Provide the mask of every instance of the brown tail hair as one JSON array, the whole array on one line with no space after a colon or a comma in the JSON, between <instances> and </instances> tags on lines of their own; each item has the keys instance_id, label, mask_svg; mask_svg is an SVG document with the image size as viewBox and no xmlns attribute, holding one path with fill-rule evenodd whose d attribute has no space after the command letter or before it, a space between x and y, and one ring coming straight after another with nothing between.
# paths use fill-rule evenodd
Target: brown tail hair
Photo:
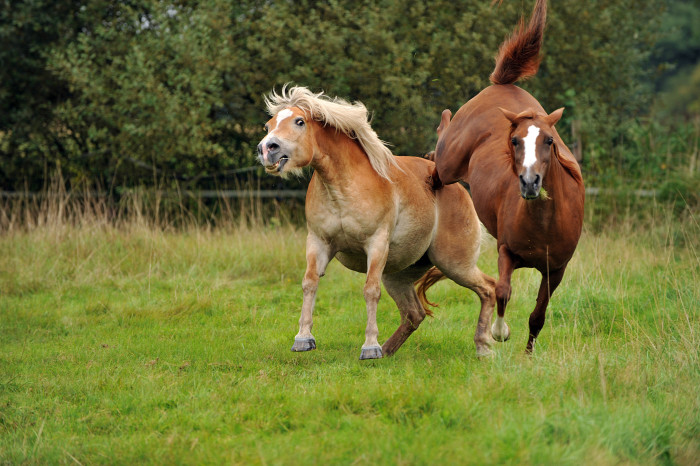
<instances>
[{"instance_id":1,"label":"brown tail hair","mask_svg":"<svg viewBox=\"0 0 700 466\"><path fill-rule=\"evenodd\" d=\"M535 6L526 29L523 17L510 37L501 44L496 60L496 66L490 77L492 84L512 84L521 79L533 76L537 73L541 59L539 52L541 48L546 19L547 7L547 0L536 0Z\"/></svg>"},{"instance_id":2,"label":"brown tail hair","mask_svg":"<svg viewBox=\"0 0 700 466\"><path fill-rule=\"evenodd\" d=\"M446 278L442 272L435 267L433 267L425 273L424 276L415 282L416 290L419 300L427 315L433 316L433 313L428 306L437 307L438 305L429 301L426 296L426 290L442 279Z\"/></svg>"}]
</instances>

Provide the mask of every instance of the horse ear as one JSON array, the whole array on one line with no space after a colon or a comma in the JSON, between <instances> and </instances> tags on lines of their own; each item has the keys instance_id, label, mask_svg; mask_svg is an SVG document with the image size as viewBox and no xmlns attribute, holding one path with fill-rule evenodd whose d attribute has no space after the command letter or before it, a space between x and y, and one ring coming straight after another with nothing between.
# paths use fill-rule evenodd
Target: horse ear
<instances>
[{"instance_id":1,"label":"horse ear","mask_svg":"<svg viewBox=\"0 0 700 466\"><path fill-rule=\"evenodd\" d=\"M515 124L517 119L518 119L518 114L515 114L515 113L505 109L501 107L498 107L499 109L509 121L513 124Z\"/></svg>"},{"instance_id":2,"label":"horse ear","mask_svg":"<svg viewBox=\"0 0 700 466\"><path fill-rule=\"evenodd\" d=\"M440 137L441 133L449 126L452 113L449 109L444 109L441 116L441 121L436 131L437 131L438 137Z\"/></svg>"},{"instance_id":3,"label":"horse ear","mask_svg":"<svg viewBox=\"0 0 700 466\"><path fill-rule=\"evenodd\" d=\"M547 123L551 126L554 127L559 120L561 119L564 109L564 107L563 107L556 110L547 116L546 119Z\"/></svg>"}]
</instances>

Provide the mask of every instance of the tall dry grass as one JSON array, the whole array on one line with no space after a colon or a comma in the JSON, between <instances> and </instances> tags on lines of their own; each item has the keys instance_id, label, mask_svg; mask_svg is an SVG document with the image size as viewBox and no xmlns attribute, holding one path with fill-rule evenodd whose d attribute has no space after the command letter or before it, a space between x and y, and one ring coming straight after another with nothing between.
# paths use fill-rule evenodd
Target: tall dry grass
<instances>
[{"instance_id":1,"label":"tall dry grass","mask_svg":"<svg viewBox=\"0 0 700 466\"><path fill-rule=\"evenodd\" d=\"M17 193L0 197L0 234L40 231L58 233L71 229L97 228L146 229L169 231L185 231L193 229L209 229L216 228L226 230L259 228L266 225L300 224L304 206L297 200L284 205L276 199L265 200L255 196L254 190L248 189L251 195L241 198L231 198L224 195L213 199L204 199L189 191L153 189L135 189L122 192L118 195L86 189L66 190L64 181L60 175L54 177L40 193ZM238 186L243 191L250 186Z\"/></svg>"}]
</instances>

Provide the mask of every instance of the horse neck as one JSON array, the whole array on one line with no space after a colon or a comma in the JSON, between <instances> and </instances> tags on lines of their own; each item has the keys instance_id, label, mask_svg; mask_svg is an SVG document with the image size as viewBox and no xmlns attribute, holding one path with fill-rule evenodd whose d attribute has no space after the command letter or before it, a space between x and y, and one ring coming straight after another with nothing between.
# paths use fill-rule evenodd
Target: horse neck
<instances>
[{"instance_id":1,"label":"horse neck","mask_svg":"<svg viewBox=\"0 0 700 466\"><path fill-rule=\"evenodd\" d=\"M316 131L317 152L314 156L312 165L317 175L326 187L332 190L351 193L355 192L354 187L358 181L365 182L381 178L371 165L365 152L359 143L333 127L318 125Z\"/></svg>"},{"instance_id":2,"label":"horse neck","mask_svg":"<svg viewBox=\"0 0 700 466\"><path fill-rule=\"evenodd\" d=\"M543 202L527 203L526 204L533 207L544 215L551 215L553 212L566 203L561 201L568 195L571 195L571 187L575 182L567 172L556 156L552 156L550 164L547 173L543 179L542 186L547 193L548 199Z\"/></svg>"}]
</instances>

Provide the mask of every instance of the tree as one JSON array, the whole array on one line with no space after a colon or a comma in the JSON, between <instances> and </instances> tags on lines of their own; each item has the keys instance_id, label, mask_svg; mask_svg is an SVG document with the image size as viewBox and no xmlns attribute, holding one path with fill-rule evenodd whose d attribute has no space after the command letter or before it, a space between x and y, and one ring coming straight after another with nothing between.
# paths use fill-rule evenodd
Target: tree
<instances>
[{"instance_id":1,"label":"tree","mask_svg":"<svg viewBox=\"0 0 700 466\"><path fill-rule=\"evenodd\" d=\"M0 183L6 188L23 184L26 177L32 186L40 185L45 168L59 164L72 182L87 181L104 186L181 183L195 188L214 184L220 174L256 164L254 148L261 136L265 116L263 96L288 81L366 104L373 116L373 127L382 138L392 143L396 154L419 155L434 148L439 115L444 108L456 109L487 85L497 48L522 15L529 16L533 2L503 2L495 7L483 0L416 2L409 4L395 0L268 1L180 0L97 0L85 3L62 0L62 15L54 16L45 0L24 0L19 8L5 8L0 34L6 39L26 29L44 28L51 33L17 36L9 50L0 52L0 59L26 61L32 66L20 68L0 84L0 100L5 110L0 128L0 149L9 161L0 166ZM663 1L562 0L551 4L540 73L524 85L550 110L567 105L561 133L567 135L566 124L576 118L589 142L609 146L626 122L646 111L650 95L649 68L644 65L657 29L649 21ZM22 56L23 47L35 52ZM33 83L22 92L22 82Z\"/></svg>"}]
</instances>

